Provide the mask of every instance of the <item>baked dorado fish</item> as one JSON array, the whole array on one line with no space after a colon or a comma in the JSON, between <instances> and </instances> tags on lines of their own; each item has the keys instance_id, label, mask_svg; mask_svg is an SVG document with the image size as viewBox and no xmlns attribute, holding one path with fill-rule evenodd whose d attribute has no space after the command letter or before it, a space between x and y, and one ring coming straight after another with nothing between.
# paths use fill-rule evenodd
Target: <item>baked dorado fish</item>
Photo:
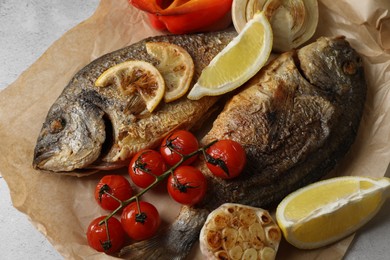
<instances>
[{"instance_id":1,"label":"baked dorado fish","mask_svg":"<svg viewBox=\"0 0 390 260\"><path fill-rule=\"evenodd\" d=\"M366 89L362 60L343 37L321 39L299 50L282 54L261 70L257 75L244 85L242 90L228 101L224 109L214 122L212 128L202 140L205 145L213 140L229 138L237 141L243 145L247 154L247 166L237 179L225 180L213 177L204 164L198 165L207 176L208 190L202 204L196 207L182 207L178 217L167 229L153 239L136 243L125 248L122 253L132 259L183 259L188 255L194 242L198 240L200 231L210 211L225 203L237 203L257 207L267 207L278 202L289 193L322 177L332 169L341 158L346 154L354 140L358 129L365 101Z\"/></svg>"},{"instance_id":2,"label":"baked dorado fish","mask_svg":"<svg viewBox=\"0 0 390 260\"><path fill-rule=\"evenodd\" d=\"M120 63L131 60L140 60L155 64L159 62L146 51L145 42L169 42L183 47L192 57L194 64L194 73L192 84L196 81L204 67L208 65L212 58L226 46L236 35L234 30L204 34L169 36L159 36L146 39L130 46L101 57L86 66L74 76L50 109L38 138L34 153L33 168L59 172L67 172L82 169L111 169L125 166L130 158L139 150L156 146L168 132L176 128L188 129L197 124L206 117L207 112L218 98L210 97L197 101L191 101L184 97L176 101L169 103L162 102L156 110L151 113L144 113L144 107L138 102L134 102L134 95L125 95L117 88L100 88L95 86L95 82L104 71Z\"/></svg>"}]
</instances>

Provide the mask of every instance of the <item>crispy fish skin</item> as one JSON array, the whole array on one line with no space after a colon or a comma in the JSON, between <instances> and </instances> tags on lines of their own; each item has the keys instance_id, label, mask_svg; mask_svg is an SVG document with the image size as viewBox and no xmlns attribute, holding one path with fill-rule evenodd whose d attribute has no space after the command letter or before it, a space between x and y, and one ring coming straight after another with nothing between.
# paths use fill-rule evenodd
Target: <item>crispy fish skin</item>
<instances>
[{"instance_id":1,"label":"crispy fish skin","mask_svg":"<svg viewBox=\"0 0 390 260\"><path fill-rule=\"evenodd\" d=\"M166 231L152 240L136 243L125 248L123 252L131 259L184 259L189 253L193 243L198 240L199 233L209 212L224 203L236 203L265 208L277 203L287 194L324 176L336 165L348 151L355 138L360 123L366 95L366 85L362 60L343 37L321 38L315 42L297 51L285 53L273 61L246 84L241 91L230 100L214 122L212 128L202 140L204 144L216 139L230 138L241 143L246 150L248 162L244 171L238 178L231 180L223 180L212 176L203 163L199 166L208 178L208 190L202 205L195 207L183 207L178 217Z\"/></svg>"},{"instance_id":2,"label":"crispy fish skin","mask_svg":"<svg viewBox=\"0 0 390 260\"><path fill-rule=\"evenodd\" d=\"M124 95L114 85L100 88L94 86L95 80L107 69L119 63L129 60L143 60L156 65L158 61L149 56L145 47L145 42L169 42L180 46L187 50L194 60L195 70L192 85L196 81L204 67L208 65L212 58L236 36L236 32L232 30L202 34L151 37L117 51L105 55L90 63L76 74L50 109L38 138L34 153L33 168L59 172L66 172L88 168L101 169L105 170L124 166L131 157L140 149L153 147L161 141L165 134L176 128L190 128L204 118L208 110L218 98L212 97L196 101L191 101L184 97L174 102L166 104L162 102L154 113L146 112L145 107L136 95L128 96Z\"/></svg>"}]
</instances>

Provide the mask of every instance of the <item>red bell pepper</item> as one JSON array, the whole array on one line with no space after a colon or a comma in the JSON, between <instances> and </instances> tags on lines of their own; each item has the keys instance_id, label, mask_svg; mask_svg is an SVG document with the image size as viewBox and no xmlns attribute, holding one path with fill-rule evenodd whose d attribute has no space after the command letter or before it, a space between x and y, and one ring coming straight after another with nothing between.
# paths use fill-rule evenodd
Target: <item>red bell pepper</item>
<instances>
[{"instance_id":1,"label":"red bell pepper","mask_svg":"<svg viewBox=\"0 0 390 260\"><path fill-rule=\"evenodd\" d=\"M129 0L129 3L139 9L147 12L152 24L155 28L160 30L165 28L172 33L178 34L203 31L222 28L215 28L215 25L219 25L219 27L227 27L231 21L230 11L231 11L232 0Z\"/></svg>"}]
</instances>

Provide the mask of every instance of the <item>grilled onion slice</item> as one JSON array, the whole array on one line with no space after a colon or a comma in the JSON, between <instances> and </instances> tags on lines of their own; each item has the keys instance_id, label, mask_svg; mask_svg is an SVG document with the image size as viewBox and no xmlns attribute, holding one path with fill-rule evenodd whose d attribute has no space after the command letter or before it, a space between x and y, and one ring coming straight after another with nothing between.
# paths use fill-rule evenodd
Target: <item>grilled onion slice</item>
<instances>
[{"instance_id":1,"label":"grilled onion slice","mask_svg":"<svg viewBox=\"0 0 390 260\"><path fill-rule=\"evenodd\" d=\"M279 52L287 51L298 47L310 39L313 35L317 27L319 15L318 14L318 5L317 0L241 0L233 0L232 16L234 27L239 33L245 25L254 15L257 11L263 11L270 22L274 35L273 50Z\"/></svg>"}]
</instances>

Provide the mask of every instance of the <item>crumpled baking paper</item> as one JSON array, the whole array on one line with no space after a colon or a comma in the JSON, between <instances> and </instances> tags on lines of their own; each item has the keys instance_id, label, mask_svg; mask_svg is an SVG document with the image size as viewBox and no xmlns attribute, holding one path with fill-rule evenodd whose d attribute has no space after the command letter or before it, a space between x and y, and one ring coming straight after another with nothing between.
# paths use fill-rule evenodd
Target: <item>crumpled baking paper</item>
<instances>
[{"instance_id":1,"label":"crumpled baking paper","mask_svg":"<svg viewBox=\"0 0 390 260\"><path fill-rule=\"evenodd\" d=\"M100 5L92 16L66 33L59 39L29 68L12 84L0 93L0 172L10 188L13 205L28 216L35 227L42 232L58 251L67 259L107 259L112 257L96 252L87 245L85 234L88 225L92 219L107 213L99 208L93 198L94 187L104 173L81 178L37 171L32 168L33 151L37 137L48 110L73 75L84 66L97 57L135 42L149 36L161 34L150 27L145 15L129 5L126 0L101 0ZM355 142L347 155L331 174L336 175L359 175L380 177L384 175L390 159L390 2L386 0L365 1L343 0L319 0L320 19L318 28L312 41L321 36L345 35L350 43L363 57L368 87L367 99L361 125ZM299 251L283 241L277 256L278 259L342 259L353 237L353 235L335 244L316 250ZM155 203L163 217L164 222L171 222L178 213L180 206L159 190L147 193L146 199ZM196 244L189 259L203 259ZM118 173L127 174L123 171Z\"/></svg>"}]
</instances>

